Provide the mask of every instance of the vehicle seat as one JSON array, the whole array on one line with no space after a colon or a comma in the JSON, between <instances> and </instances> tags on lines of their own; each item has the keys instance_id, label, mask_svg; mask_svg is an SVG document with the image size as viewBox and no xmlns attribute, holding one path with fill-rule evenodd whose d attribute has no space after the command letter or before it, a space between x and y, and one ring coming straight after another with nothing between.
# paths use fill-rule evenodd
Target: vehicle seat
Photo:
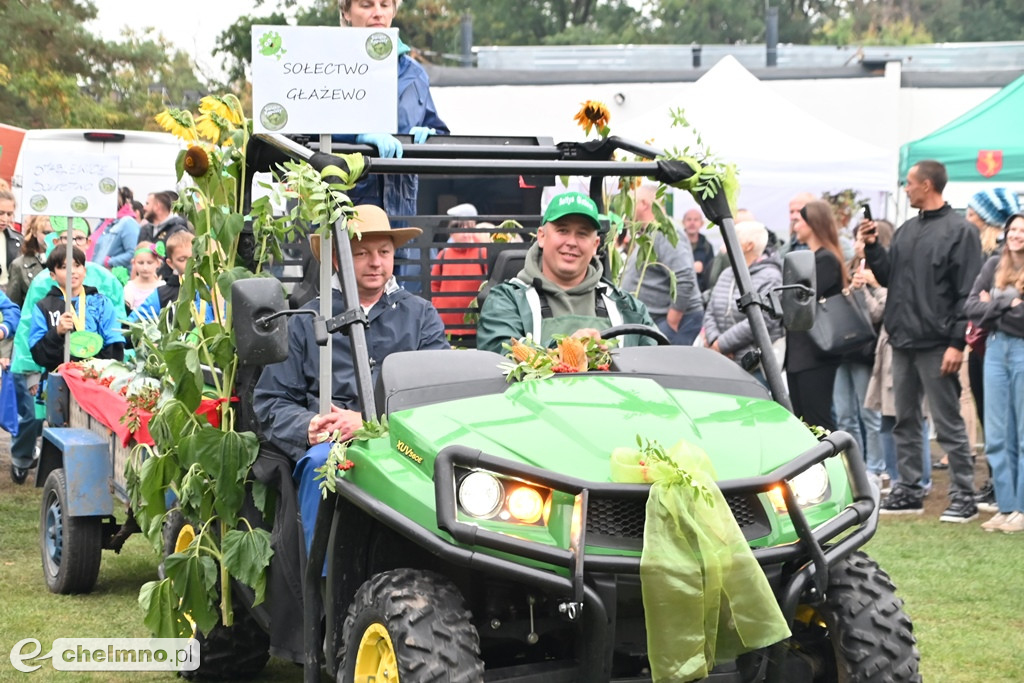
<instances>
[{"instance_id":1,"label":"vehicle seat","mask_svg":"<svg viewBox=\"0 0 1024 683\"><path fill-rule=\"evenodd\" d=\"M377 415L387 415L401 410L458 399L502 393L509 387L499 366L505 357L493 352L476 350L421 350L393 353L385 358L375 388Z\"/></svg>"},{"instance_id":2,"label":"vehicle seat","mask_svg":"<svg viewBox=\"0 0 1024 683\"><path fill-rule=\"evenodd\" d=\"M491 288L496 285L507 281L516 276L523 268L525 264L526 256L528 249L504 249L498 253L493 266L489 271L489 278L481 288L476 297L481 308Z\"/></svg>"}]
</instances>

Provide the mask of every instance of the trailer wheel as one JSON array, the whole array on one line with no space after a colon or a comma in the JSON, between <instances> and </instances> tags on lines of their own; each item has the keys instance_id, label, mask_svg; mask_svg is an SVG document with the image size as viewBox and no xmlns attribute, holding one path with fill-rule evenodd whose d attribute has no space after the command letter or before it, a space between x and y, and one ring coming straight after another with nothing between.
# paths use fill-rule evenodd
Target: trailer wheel
<instances>
[{"instance_id":1,"label":"trailer wheel","mask_svg":"<svg viewBox=\"0 0 1024 683\"><path fill-rule=\"evenodd\" d=\"M48 588L52 593L65 594L86 593L91 592L98 578L102 549L102 518L97 516L81 517L71 517L67 516L66 477L62 467L51 471L47 477L43 490L40 523L40 546L44 578Z\"/></svg>"},{"instance_id":2,"label":"trailer wheel","mask_svg":"<svg viewBox=\"0 0 1024 683\"><path fill-rule=\"evenodd\" d=\"M830 570L827 598L820 605L800 605L791 645L793 653L811 666L814 683L920 683L919 663L920 657L910 618L903 612L903 600L895 596L895 587L887 574L867 554L856 552Z\"/></svg>"},{"instance_id":3,"label":"trailer wheel","mask_svg":"<svg viewBox=\"0 0 1024 683\"><path fill-rule=\"evenodd\" d=\"M403 683L445 682L450 683L473 683L482 680L484 668L479 652L479 638L459 590L449 581L436 573L407 569L399 569L376 574L358 589L344 621L337 679L340 683L369 683L373 681L399 680Z\"/></svg>"}]
</instances>

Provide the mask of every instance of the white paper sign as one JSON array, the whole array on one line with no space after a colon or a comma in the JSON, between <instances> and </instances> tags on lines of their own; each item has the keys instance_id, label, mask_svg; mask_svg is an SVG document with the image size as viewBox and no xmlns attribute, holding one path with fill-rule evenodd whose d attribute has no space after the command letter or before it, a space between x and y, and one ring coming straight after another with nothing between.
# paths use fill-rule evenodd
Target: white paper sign
<instances>
[{"instance_id":1,"label":"white paper sign","mask_svg":"<svg viewBox=\"0 0 1024 683\"><path fill-rule=\"evenodd\" d=\"M397 132L397 83L398 29L332 27L252 26L252 50L254 130L258 133L352 134Z\"/></svg>"},{"instance_id":2,"label":"white paper sign","mask_svg":"<svg viewBox=\"0 0 1024 683\"><path fill-rule=\"evenodd\" d=\"M25 151L22 178L22 204L24 214L39 214L91 218L104 218L117 216L117 201L119 158L115 155L42 151L34 153Z\"/></svg>"}]
</instances>

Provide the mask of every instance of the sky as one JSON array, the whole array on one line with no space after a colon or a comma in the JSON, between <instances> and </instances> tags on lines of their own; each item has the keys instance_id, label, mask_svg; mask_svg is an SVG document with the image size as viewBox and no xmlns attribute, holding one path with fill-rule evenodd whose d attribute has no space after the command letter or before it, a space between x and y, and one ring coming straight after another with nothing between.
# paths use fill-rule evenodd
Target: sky
<instances>
[{"instance_id":1,"label":"sky","mask_svg":"<svg viewBox=\"0 0 1024 683\"><path fill-rule=\"evenodd\" d=\"M108 40L118 40L123 27L129 26L138 31L148 27L155 28L179 48L189 54L200 67L201 73L218 77L223 75L221 64L223 57L219 56L215 58L211 56L218 35L231 25L239 16L254 13L254 0L177 0L154 12L157 3L134 0L93 0L98 12L98 19L86 25L91 32ZM268 14L278 3L269 0L257 11Z\"/></svg>"}]
</instances>

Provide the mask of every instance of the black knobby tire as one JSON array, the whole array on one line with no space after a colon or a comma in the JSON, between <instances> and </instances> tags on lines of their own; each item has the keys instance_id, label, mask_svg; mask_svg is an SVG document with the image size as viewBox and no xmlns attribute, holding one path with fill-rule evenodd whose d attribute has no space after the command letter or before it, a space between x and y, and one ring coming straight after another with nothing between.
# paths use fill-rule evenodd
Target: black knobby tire
<instances>
[{"instance_id":1,"label":"black knobby tire","mask_svg":"<svg viewBox=\"0 0 1024 683\"><path fill-rule=\"evenodd\" d=\"M817 641L831 648L832 666L827 667L832 673L821 680L838 681L842 683L918 683L922 680L919 670L920 657L910 618L903 612L903 600L895 596L895 587L887 573L873 560L864 553L857 552L830 569L828 591L825 602L814 607L816 621L824 621L825 637Z\"/></svg>"},{"instance_id":2,"label":"black knobby tire","mask_svg":"<svg viewBox=\"0 0 1024 683\"><path fill-rule=\"evenodd\" d=\"M176 552L176 548L179 534L186 525L184 517L178 508L174 508L168 512L164 520L161 532L162 536L162 558L165 558ZM158 576L161 580L166 578L165 567L162 559L157 569Z\"/></svg>"},{"instance_id":3,"label":"black knobby tire","mask_svg":"<svg viewBox=\"0 0 1024 683\"><path fill-rule=\"evenodd\" d=\"M269 636L259 625L251 614L242 605L234 609L234 623L230 628L218 623L207 635L196 631L195 638L200 642L200 667L194 671L180 672L180 676L188 680L228 680L253 678L264 669L269 659ZM236 591L232 596L236 601L239 597Z\"/></svg>"},{"instance_id":4,"label":"black knobby tire","mask_svg":"<svg viewBox=\"0 0 1024 683\"><path fill-rule=\"evenodd\" d=\"M66 478L63 468L57 468L50 472L44 484L40 520L40 546L44 578L50 592L61 594L90 593L98 579L102 550L102 518L97 516L83 517L69 517L67 513Z\"/></svg>"},{"instance_id":5,"label":"black knobby tire","mask_svg":"<svg viewBox=\"0 0 1024 683\"><path fill-rule=\"evenodd\" d=\"M356 593L344 621L337 680L342 683L365 683L355 679L356 662L363 636L376 625L384 626L390 639L398 666L398 679L403 683L476 683L483 680L484 665L480 658L479 637L459 590L447 579L432 572L407 569L398 569L377 574L364 583Z\"/></svg>"}]
</instances>

